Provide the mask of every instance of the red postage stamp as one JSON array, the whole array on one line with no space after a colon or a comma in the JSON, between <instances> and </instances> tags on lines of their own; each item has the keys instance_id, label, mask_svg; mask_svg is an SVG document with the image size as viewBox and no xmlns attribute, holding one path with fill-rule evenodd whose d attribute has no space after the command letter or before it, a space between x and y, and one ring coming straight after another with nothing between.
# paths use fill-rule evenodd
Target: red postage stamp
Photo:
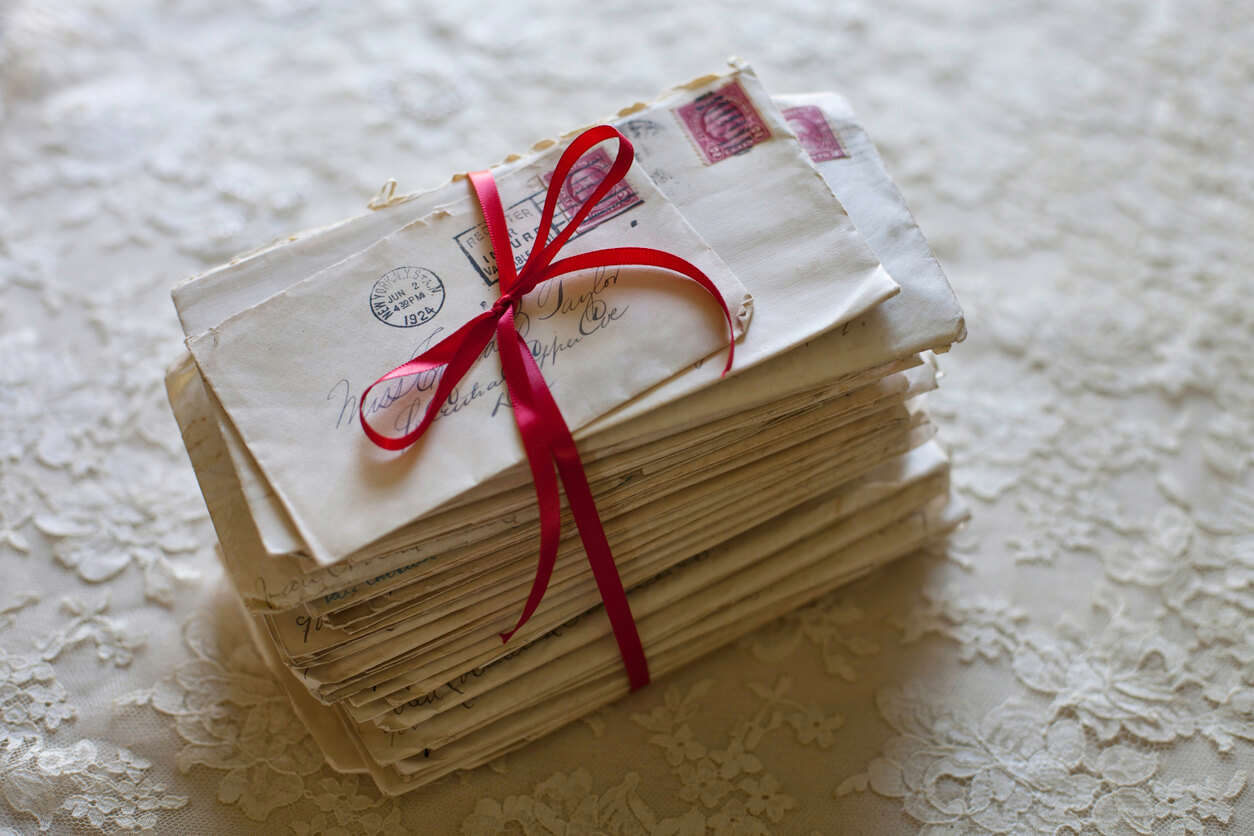
<instances>
[{"instance_id":1,"label":"red postage stamp","mask_svg":"<svg viewBox=\"0 0 1254 836\"><path fill-rule=\"evenodd\" d=\"M783 109L782 114L797 136L800 143L815 163L844 158L848 156L828 124L822 112L817 106L808 105Z\"/></svg>"},{"instance_id":2,"label":"red postage stamp","mask_svg":"<svg viewBox=\"0 0 1254 836\"><path fill-rule=\"evenodd\" d=\"M713 164L746 151L771 137L769 129L752 104L738 81L733 81L716 90L705 93L674 111L707 164Z\"/></svg>"}]
</instances>

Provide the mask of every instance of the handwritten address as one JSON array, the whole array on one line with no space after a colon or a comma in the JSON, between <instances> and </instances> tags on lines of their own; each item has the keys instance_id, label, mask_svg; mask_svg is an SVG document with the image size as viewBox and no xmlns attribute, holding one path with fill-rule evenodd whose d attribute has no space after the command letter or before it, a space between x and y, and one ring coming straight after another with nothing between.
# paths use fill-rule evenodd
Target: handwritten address
<instances>
[{"instance_id":1,"label":"handwritten address","mask_svg":"<svg viewBox=\"0 0 1254 836\"><path fill-rule=\"evenodd\" d=\"M574 291L563 277L545 283L523 302L515 316L516 327L541 371L556 368L558 357L608 329L625 316L631 306L615 305L607 296L620 280L617 268L598 268L589 284L583 281L572 283L580 289ZM438 385L443 369L434 369L389 381L373 390L361 409L367 420L386 412L395 432L406 433L421 421L428 404L428 397ZM502 375L498 372L485 380L479 378L455 387L438 411L436 420L461 412L478 401L492 402L490 417L512 407ZM354 426L357 420L359 387L342 377L327 392L324 401L332 405L336 429ZM532 337L533 323L559 319L574 322L575 335L553 334ZM442 332L441 327L423 339L411 356L417 356L427 350ZM480 355L480 360L491 358L497 351L495 337Z\"/></svg>"}]
</instances>

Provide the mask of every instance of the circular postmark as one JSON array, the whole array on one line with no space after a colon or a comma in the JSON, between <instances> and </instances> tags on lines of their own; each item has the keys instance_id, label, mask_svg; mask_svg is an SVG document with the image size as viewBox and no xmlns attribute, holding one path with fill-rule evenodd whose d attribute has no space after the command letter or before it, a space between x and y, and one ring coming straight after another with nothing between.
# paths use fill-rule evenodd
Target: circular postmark
<instances>
[{"instance_id":1,"label":"circular postmark","mask_svg":"<svg viewBox=\"0 0 1254 836\"><path fill-rule=\"evenodd\" d=\"M435 273L427 268L404 266L388 271L375 282L370 293L370 308L375 317L385 324L395 327L414 327L430 321L441 309L445 299L445 291L441 280Z\"/></svg>"}]
</instances>

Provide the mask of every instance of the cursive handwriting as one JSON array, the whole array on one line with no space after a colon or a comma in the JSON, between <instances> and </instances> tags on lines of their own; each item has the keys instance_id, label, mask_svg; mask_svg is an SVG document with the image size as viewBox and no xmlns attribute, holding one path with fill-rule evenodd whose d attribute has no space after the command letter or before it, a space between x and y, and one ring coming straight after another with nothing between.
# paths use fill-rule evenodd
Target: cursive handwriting
<instances>
[{"instance_id":1,"label":"cursive handwriting","mask_svg":"<svg viewBox=\"0 0 1254 836\"><path fill-rule=\"evenodd\" d=\"M436 385L441 374L439 368L403 378L397 378L374 390L370 399L363 406L362 411L368 418L387 409L408 396L431 389ZM340 407L338 411L335 425L336 429L355 423L358 399L348 379L342 378L336 382L327 394L325 400L338 403ZM415 358L429 349L444 328L437 327L419 342L410 356Z\"/></svg>"},{"instance_id":2,"label":"cursive handwriting","mask_svg":"<svg viewBox=\"0 0 1254 836\"><path fill-rule=\"evenodd\" d=\"M564 278L540 285L535 291L534 302L538 309L537 319L546 320L561 314L579 314L579 334L588 336L604 328L608 323L619 319L627 313L628 305L621 308L609 304L603 297L606 291L617 284L620 270L604 268L596 269L591 287L582 293L571 294L566 287Z\"/></svg>"},{"instance_id":3,"label":"cursive handwriting","mask_svg":"<svg viewBox=\"0 0 1254 836\"><path fill-rule=\"evenodd\" d=\"M590 286L582 292L572 293L561 279L541 285L526 304L536 307L532 314L520 309L515 312L516 329L541 372L553 368L560 356L625 316L630 306L612 305L604 295L619 282L618 269L597 268ZM361 410L368 419L385 411L392 413L392 429L404 434L420 423L429 405L428 393L435 389L443 371L441 367L388 381L373 390ZM487 381L475 380L455 386L437 412L436 420L464 411L477 401L492 402L490 417L512 407L503 376L499 373ZM335 428L351 426L355 421L359 401L348 378L341 378L328 392L325 399L337 407ZM530 336L533 320L547 320L557 317L578 317L577 335L563 337L555 334L543 338ZM479 361L488 360L499 351L495 336L480 353ZM425 352L436 335L432 333L416 348L413 357Z\"/></svg>"}]
</instances>

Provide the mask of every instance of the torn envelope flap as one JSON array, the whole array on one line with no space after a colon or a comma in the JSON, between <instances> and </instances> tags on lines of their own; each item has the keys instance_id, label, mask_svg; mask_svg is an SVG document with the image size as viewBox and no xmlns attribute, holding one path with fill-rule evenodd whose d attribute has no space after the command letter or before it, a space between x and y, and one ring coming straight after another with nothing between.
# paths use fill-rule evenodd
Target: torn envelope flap
<instances>
[{"instance_id":1,"label":"torn envelope flap","mask_svg":"<svg viewBox=\"0 0 1254 836\"><path fill-rule=\"evenodd\" d=\"M467 187L467 197L397 231L355 254L187 341L202 374L318 562L326 565L347 556L524 459L493 342L439 409L439 418L413 448L400 454L386 453L368 442L357 420L358 396L379 376L444 338L490 306L498 296L496 268L480 212ZM572 431L706 357L727 351L728 332L721 308L699 284L656 268L614 267L551 279L524 298L515 321ZM610 246L648 246L680 255L707 273L732 311L738 337L748 320L752 300L738 280L639 168L634 165L620 185L603 199L558 257ZM555 153L498 179L517 260L525 259L535 235ZM374 428L397 436L420 421L437 382L436 371L394 380L375 388L363 407ZM581 179L559 199L559 222L575 214Z\"/></svg>"}]
</instances>

